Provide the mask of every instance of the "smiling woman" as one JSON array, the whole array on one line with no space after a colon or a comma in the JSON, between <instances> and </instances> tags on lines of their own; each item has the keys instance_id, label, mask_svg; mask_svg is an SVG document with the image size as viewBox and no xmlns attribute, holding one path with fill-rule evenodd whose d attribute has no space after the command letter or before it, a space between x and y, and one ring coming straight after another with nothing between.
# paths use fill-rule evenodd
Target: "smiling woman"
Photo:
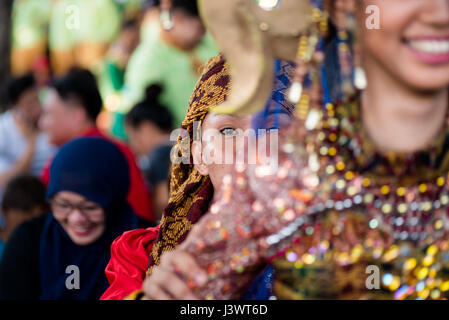
<instances>
[{"instance_id":1,"label":"smiling woman","mask_svg":"<svg viewBox=\"0 0 449 320\"><path fill-rule=\"evenodd\" d=\"M124 232L133 229L137 226L137 218L127 201L127 196L130 184L127 161L118 148L112 143L100 138L81 138L67 144L58 153L52 163L50 183L47 192L47 198L50 202L52 213L23 224L15 231L7 245L0 269L0 299L17 299L74 300L98 299L107 287L107 282L104 271L110 256L110 247L114 239ZM66 284L69 276L66 272L68 266L79 268L79 289L75 290Z\"/></svg>"},{"instance_id":2,"label":"smiling woman","mask_svg":"<svg viewBox=\"0 0 449 320\"><path fill-rule=\"evenodd\" d=\"M61 191L51 200L51 207L54 217L61 225L75 244L84 245L94 242L104 232L105 226L105 214L103 208L94 202L89 201L84 197L76 193L68 191Z\"/></svg>"}]
</instances>

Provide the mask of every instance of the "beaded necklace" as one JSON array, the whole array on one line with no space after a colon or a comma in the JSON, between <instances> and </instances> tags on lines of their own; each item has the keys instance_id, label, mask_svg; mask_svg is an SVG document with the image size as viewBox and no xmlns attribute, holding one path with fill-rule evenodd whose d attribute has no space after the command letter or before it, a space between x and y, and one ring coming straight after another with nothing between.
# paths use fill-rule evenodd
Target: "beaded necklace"
<instances>
[{"instance_id":1,"label":"beaded necklace","mask_svg":"<svg viewBox=\"0 0 449 320\"><path fill-rule=\"evenodd\" d=\"M386 281L385 287L394 293L395 298L415 297L424 298L433 293L433 298L438 298L449 290L449 282L440 277L441 272L449 267L449 225L448 154L449 131L446 125L436 144L430 147L428 152L422 152L411 155L401 155L397 158L390 154L386 156L378 153L364 135L357 111L357 100L353 99L347 103L338 105L327 104L324 111L317 111L314 127L299 144L297 135L283 146L285 156L276 178L285 175L285 179L272 180L268 183L294 184L286 180L294 179L293 175L299 175L300 184L289 190L288 197L283 196L275 197L271 203L261 203L262 210L275 210L280 213L284 226L275 233L265 238L266 257L284 257L299 268L305 265L310 265L327 255L341 267L365 260L395 264L396 274L391 274L392 281ZM298 170L289 178L285 172L307 163L304 169ZM307 160L300 164L295 158L305 156ZM262 175L255 172L253 179L260 179Z\"/></svg>"}]
</instances>

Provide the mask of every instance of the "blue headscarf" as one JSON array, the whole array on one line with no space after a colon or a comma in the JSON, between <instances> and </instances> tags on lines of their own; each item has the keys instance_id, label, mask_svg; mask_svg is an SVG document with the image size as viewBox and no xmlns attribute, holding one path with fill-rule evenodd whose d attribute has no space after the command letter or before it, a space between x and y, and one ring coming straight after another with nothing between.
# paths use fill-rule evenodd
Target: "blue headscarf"
<instances>
[{"instance_id":1,"label":"blue headscarf","mask_svg":"<svg viewBox=\"0 0 449 320\"><path fill-rule=\"evenodd\" d=\"M74 243L64 230L58 221L50 214L46 220L40 243L40 259L41 293L40 299L49 300L85 300L98 299L107 288L108 284L104 271L110 257L110 247L114 239L126 231L137 227L137 218L127 201L127 197L130 185L129 171L126 159L119 149L112 143L102 138L89 137L77 139L63 146L54 159L50 171L50 181L47 192L47 200L51 198L61 191L69 191L79 194L103 207L106 218L106 226L105 231L101 237L93 243L85 246L80 246ZM66 281L73 271L66 273L66 268L72 265L79 267L80 283L80 288L69 290L66 286Z\"/></svg>"},{"instance_id":2,"label":"blue headscarf","mask_svg":"<svg viewBox=\"0 0 449 320\"><path fill-rule=\"evenodd\" d=\"M292 120L295 107L287 98L287 92L292 82L294 70L294 65L286 61L283 61L276 59L274 65L274 71L273 87L269 98L264 108L256 113L252 116L252 129L279 129L289 124L283 124L279 122L280 114L288 114ZM270 120L271 116L273 119Z\"/></svg>"}]
</instances>

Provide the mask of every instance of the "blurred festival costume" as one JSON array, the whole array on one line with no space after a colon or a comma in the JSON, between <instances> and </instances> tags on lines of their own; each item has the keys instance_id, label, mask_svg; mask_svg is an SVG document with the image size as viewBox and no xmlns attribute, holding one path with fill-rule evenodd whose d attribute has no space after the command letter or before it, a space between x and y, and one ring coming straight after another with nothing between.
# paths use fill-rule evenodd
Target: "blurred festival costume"
<instances>
[{"instance_id":1,"label":"blurred festival costume","mask_svg":"<svg viewBox=\"0 0 449 320\"><path fill-rule=\"evenodd\" d=\"M161 253L173 249L185 239L192 225L196 223L208 210L213 197L214 189L209 177L201 175L193 165L180 163L173 165L170 182L170 198L160 225L156 228L142 229L127 232L112 244L111 253L111 259L106 269L106 274L111 285L101 299L122 299L141 288L149 266L158 264ZM187 114L183 122L182 128L188 132L191 142L195 135L193 125L195 121L203 121L209 111L210 107L223 102L229 89L229 79L228 70L223 57L219 56L208 61L192 95ZM180 135L177 145L178 148L190 148L190 143L186 144Z\"/></svg>"},{"instance_id":2,"label":"blurred festival costume","mask_svg":"<svg viewBox=\"0 0 449 320\"><path fill-rule=\"evenodd\" d=\"M104 108L111 113L113 118L118 117L122 117L123 115L117 112L120 104L120 93L123 88L125 73L129 59L136 47L139 41L139 32L137 20L131 20L126 22L125 22L120 34L114 43L112 43L104 57L104 59L101 65L98 78L100 91L104 102ZM127 139L124 127L117 127L112 132L113 136L123 139ZM112 118L111 123L114 123L116 120Z\"/></svg>"},{"instance_id":3,"label":"blurred festival costume","mask_svg":"<svg viewBox=\"0 0 449 320\"><path fill-rule=\"evenodd\" d=\"M265 24L258 25L257 19L238 32L250 29L256 35L263 37L288 19L292 13L297 15L296 20L311 21L296 36L299 41L296 76L290 90L290 99L297 104L295 124L280 133L279 166L276 170L263 163L254 168L238 166L234 178L225 180L225 185L210 210L191 231L186 240L180 247L196 257L198 262L210 275L209 283L195 292L199 297L209 299L233 299L240 298L254 278L267 263L274 267L274 296L279 299L440 299L449 297L449 227L448 222L449 192L449 122L445 121L440 133L428 147L413 153L381 152L368 137L362 123L360 93L366 86L366 80L358 64L355 33L348 26L355 25L355 13L348 9L347 16L337 18L337 31L328 37L328 21L331 2L319 0L292 1L284 0L279 8L263 15ZM323 67L328 40L338 42L339 70L341 86L340 96L333 104L326 73L330 71ZM206 13L212 8L238 5L247 9L245 13L263 16L252 1L238 0L223 3L201 0ZM222 112L245 114L258 96L254 96L249 103L221 107ZM373 268L379 271L378 288L375 280L370 281L369 275ZM224 53L231 64L239 59L235 49L235 55ZM211 19L208 25L218 27L220 22ZM270 14L277 15L278 20L270 21ZM230 48L218 41L224 51ZM279 49L272 40L273 50ZM221 18L228 14L222 9ZM269 55L266 64L272 63Z\"/></svg>"},{"instance_id":4,"label":"blurred festival costume","mask_svg":"<svg viewBox=\"0 0 449 320\"><path fill-rule=\"evenodd\" d=\"M11 63L11 70L13 75L21 75L32 70L33 64L37 58L41 57L46 55L47 39L47 30L50 18L52 4L52 0L14 0L13 4L12 21L12 40Z\"/></svg>"},{"instance_id":5,"label":"blurred festival costume","mask_svg":"<svg viewBox=\"0 0 449 320\"><path fill-rule=\"evenodd\" d=\"M129 98L129 102L138 102L143 96L144 90L148 85L156 83L160 84L164 86L164 92L172 92L161 97L161 103L168 105L171 111L175 116L177 124L180 124L186 111L186 106L190 95L198 78L198 73L193 67L190 55L165 43L160 37L153 38L151 43L145 42L140 44L131 58L125 76L125 99ZM207 35L191 55L196 57L198 66L217 54L216 48L210 35Z\"/></svg>"},{"instance_id":6,"label":"blurred festival costume","mask_svg":"<svg viewBox=\"0 0 449 320\"><path fill-rule=\"evenodd\" d=\"M120 26L122 21L118 4L110 0L55 0L52 11L49 28L49 44L52 67L56 75L61 75L68 71L71 67L76 66L88 69L94 72L98 72L103 57L107 50L109 45L115 38L120 30Z\"/></svg>"},{"instance_id":7,"label":"blurred festival costume","mask_svg":"<svg viewBox=\"0 0 449 320\"><path fill-rule=\"evenodd\" d=\"M198 79L201 66L209 59L218 54L214 41L209 34L204 35L193 48L183 48L168 35L170 31L164 30L159 26L152 23L148 25L149 31L142 37L141 42L131 57L125 75L125 85L122 92L119 112L126 113L134 105L143 99L146 88L152 84L160 84L164 89L160 103L168 106L175 117L175 126L179 127L183 121L190 96ZM175 9L183 12L190 20L199 19L195 3L188 0L181 1L177 0ZM120 126L119 122L113 126Z\"/></svg>"},{"instance_id":8,"label":"blurred festival costume","mask_svg":"<svg viewBox=\"0 0 449 320\"><path fill-rule=\"evenodd\" d=\"M110 257L110 246L114 239L124 232L137 227L137 218L127 200L130 183L127 161L116 145L101 138L79 138L63 146L52 163L50 183L47 190L47 199L50 200L60 192L73 192L102 207L105 215L105 229L98 239L86 245L77 245L52 213L26 223L16 229L6 247L0 271L0 295L2 299L85 300L97 300L107 287L107 280L104 274L104 269ZM69 290L66 283L68 275L65 270L69 266L78 266L80 274L79 290Z\"/></svg>"}]
</instances>

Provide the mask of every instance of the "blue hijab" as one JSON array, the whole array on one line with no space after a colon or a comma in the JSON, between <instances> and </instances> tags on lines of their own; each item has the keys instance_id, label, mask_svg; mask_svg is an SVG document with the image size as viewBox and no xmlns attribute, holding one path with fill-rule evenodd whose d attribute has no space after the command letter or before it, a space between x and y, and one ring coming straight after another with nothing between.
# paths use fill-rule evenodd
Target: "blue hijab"
<instances>
[{"instance_id":1,"label":"blue hijab","mask_svg":"<svg viewBox=\"0 0 449 320\"><path fill-rule=\"evenodd\" d=\"M130 185L129 171L126 159L119 149L112 143L102 138L89 137L77 139L63 146L54 159L50 169L50 181L47 192L47 200L51 198L61 191L69 191L79 194L103 207L106 217L106 226L105 231L101 237L93 243L85 246L80 246L74 243L51 213L46 220L40 243L40 259L41 293L40 300L87 300L98 299L107 288L108 284L104 271L110 257L110 247L114 239L126 231L137 227L137 218L126 200ZM75 266L79 268L80 288L69 290L66 286L66 280L74 271L66 272L67 266Z\"/></svg>"}]
</instances>

